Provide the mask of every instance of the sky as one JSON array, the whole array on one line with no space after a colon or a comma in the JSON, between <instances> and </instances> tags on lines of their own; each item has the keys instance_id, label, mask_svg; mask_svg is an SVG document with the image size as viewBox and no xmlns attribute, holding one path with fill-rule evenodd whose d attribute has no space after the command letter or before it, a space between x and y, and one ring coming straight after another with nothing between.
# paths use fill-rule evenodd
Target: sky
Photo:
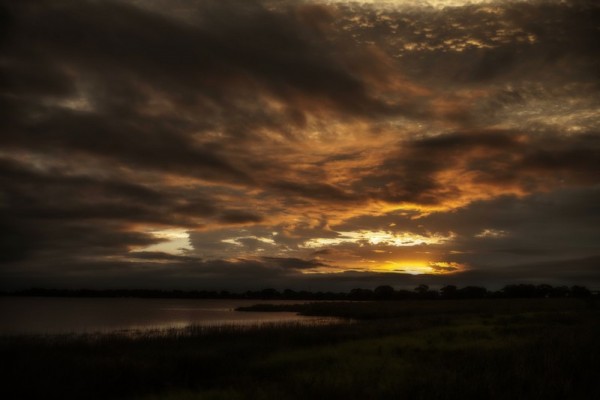
<instances>
[{"instance_id":1,"label":"sky","mask_svg":"<svg viewBox=\"0 0 600 400\"><path fill-rule=\"evenodd\" d=\"M513 283L577 284L600 290L600 4L595 1L513 1L177 0L31 0L0 3L0 288L134 288L255 290L264 288L342 291L385 284L408 289L418 284L499 287Z\"/></svg>"}]
</instances>

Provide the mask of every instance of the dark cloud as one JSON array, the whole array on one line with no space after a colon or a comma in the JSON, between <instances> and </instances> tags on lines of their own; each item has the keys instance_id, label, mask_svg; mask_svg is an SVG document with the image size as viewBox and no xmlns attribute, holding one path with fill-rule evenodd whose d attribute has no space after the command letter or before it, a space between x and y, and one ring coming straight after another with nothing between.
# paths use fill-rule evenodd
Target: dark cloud
<instances>
[{"instance_id":1,"label":"dark cloud","mask_svg":"<svg viewBox=\"0 0 600 400\"><path fill-rule=\"evenodd\" d=\"M263 257L262 260L267 263L287 269L305 270L312 269L319 267L327 266L328 265L317 260L307 260L296 258L267 257Z\"/></svg>"},{"instance_id":2,"label":"dark cloud","mask_svg":"<svg viewBox=\"0 0 600 400\"><path fill-rule=\"evenodd\" d=\"M271 287L281 290L288 288L299 290L328 291L333 290L348 291L354 288L374 288L380 285L390 285L397 289L413 289L421 283L436 288L450 284L463 286L472 285L483 286L495 290L512 283L545 283L556 285L567 283L596 287L600 286L600 276L598 272L598 256L582 259L572 259L543 263L520 265L503 268L471 270L452 274L429 274L417 275L397 273L380 273L351 271L340 273L300 274L294 271L269 266L253 260L196 262L188 263L151 263L137 262L134 269L130 263L65 264L58 275L56 269L26 266L16 269L3 267L3 275L8 278L14 287L53 287L80 288L84 287L105 288L150 288L163 287L183 289L241 290L254 290Z\"/></svg>"},{"instance_id":3,"label":"dark cloud","mask_svg":"<svg viewBox=\"0 0 600 400\"><path fill-rule=\"evenodd\" d=\"M353 4L347 7L351 10L339 23L355 32L360 40L381 43L387 51L398 56L402 62L404 71L420 79L452 82L455 88L458 83L481 84L506 80L517 83L519 79L558 79L562 81L595 79L598 65L598 37L597 22L600 12L595 1L582 1L555 2L539 1L492 2L488 4L468 4L461 7L448 7L441 9L405 8L389 9L384 13L379 9L366 5ZM353 19L358 13L363 23L357 25Z\"/></svg>"},{"instance_id":4,"label":"dark cloud","mask_svg":"<svg viewBox=\"0 0 600 400\"><path fill-rule=\"evenodd\" d=\"M600 235L597 228L600 216L598 186L586 188L571 188L521 197L515 196L502 196L489 200L473 202L467 206L447 212L436 212L417 218L411 213L392 212L378 216L359 216L332 227L335 231L350 232L360 230L369 230L381 238L384 234L391 238L395 235L415 237L412 246L396 247L384 241L374 244L355 244L347 243L329 247L329 253L324 257L336 259L343 253L380 262L387 260L417 260L425 255L431 262L428 267L439 272L439 267L457 267L461 272L455 275L461 279L470 276L472 270L483 271L489 270L508 271L502 279L533 279L532 271L536 265L555 261L597 256L599 250L597 245ZM415 244L428 238L446 238L423 246ZM531 269L508 268L514 265L534 265ZM549 279L556 270L549 270L543 275ZM466 271L462 271L460 266L466 266Z\"/></svg>"},{"instance_id":5,"label":"dark cloud","mask_svg":"<svg viewBox=\"0 0 600 400\"><path fill-rule=\"evenodd\" d=\"M343 202L347 201L356 202L360 200L359 196L353 193L347 193L342 189L333 185L319 182L300 182L281 181L271 184L272 188L298 196L302 198L336 202Z\"/></svg>"},{"instance_id":6,"label":"dark cloud","mask_svg":"<svg viewBox=\"0 0 600 400\"><path fill-rule=\"evenodd\" d=\"M486 187L502 191L503 186L508 188L506 192L517 189L527 192L563 186L573 186L599 183L600 157L600 143L597 134L579 135L574 137L545 134L526 135L517 131L479 130L443 134L427 138L400 142L398 150L388 155L374 172L364 176L355 185L356 189L366 190L372 197L392 202L413 202L419 204L441 204L470 196L474 186L484 194Z\"/></svg>"},{"instance_id":7,"label":"dark cloud","mask_svg":"<svg viewBox=\"0 0 600 400\"><path fill-rule=\"evenodd\" d=\"M147 260L160 261L183 262L191 263L196 262L201 263L203 260L197 257L183 255L179 255L162 252L154 251L139 251L129 253L128 256L133 259Z\"/></svg>"},{"instance_id":8,"label":"dark cloud","mask_svg":"<svg viewBox=\"0 0 600 400\"><path fill-rule=\"evenodd\" d=\"M454 244L454 250L466 252L455 256L458 261L468 259L473 264L485 266L534 261L545 262L553 259L596 255L598 251L597 243L600 237L596 227L600 214L597 204L598 198L598 188L585 190L563 191L521 199L512 197L498 199L491 202L474 204L452 215L444 216L431 216L430 225L453 230L463 236ZM447 224L455 217L453 228Z\"/></svg>"},{"instance_id":9,"label":"dark cloud","mask_svg":"<svg viewBox=\"0 0 600 400\"><path fill-rule=\"evenodd\" d=\"M18 221L13 217L8 216L6 212L2 212L0 215L0 263L21 261L29 256L31 249L31 243L28 242L27 237L27 232L19 225Z\"/></svg>"},{"instance_id":10,"label":"dark cloud","mask_svg":"<svg viewBox=\"0 0 600 400\"><path fill-rule=\"evenodd\" d=\"M5 207L9 207L13 215L28 219L48 219L60 221L107 220L135 221L162 224L174 224L189 225L193 216L209 216L215 213L215 207L206 199L196 199L191 192L183 198L178 198L176 193L170 193L148 185L139 184L126 179L114 177L104 178L92 175L76 175L68 168L52 168L34 169L30 166L14 160L0 158L0 179Z\"/></svg>"},{"instance_id":11,"label":"dark cloud","mask_svg":"<svg viewBox=\"0 0 600 400\"><path fill-rule=\"evenodd\" d=\"M254 289L267 286L326 289L390 283L394 285L490 282L505 280L597 281L600 156L599 6L593 0L486 2L446 8L348 2L240 1L5 1L0 7L0 196L0 272L6 285L62 284L101 286L193 286ZM388 274L368 271L409 270L417 263L431 275ZM332 268L345 273L321 273Z\"/></svg>"},{"instance_id":12,"label":"dark cloud","mask_svg":"<svg viewBox=\"0 0 600 400\"><path fill-rule=\"evenodd\" d=\"M249 212L239 211L229 211L224 213L219 217L219 221L226 224L234 224L257 223L262 222L263 218L260 216Z\"/></svg>"}]
</instances>

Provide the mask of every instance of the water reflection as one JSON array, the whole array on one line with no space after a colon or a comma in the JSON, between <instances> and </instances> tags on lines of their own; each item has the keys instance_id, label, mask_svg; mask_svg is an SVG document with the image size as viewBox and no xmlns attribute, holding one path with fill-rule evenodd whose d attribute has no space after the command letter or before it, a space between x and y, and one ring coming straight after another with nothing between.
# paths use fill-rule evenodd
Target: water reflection
<instances>
[{"instance_id":1,"label":"water reflection","mask_svg":"<svg viewBox=\"0 0 600 400\"><path fill-rule=\"evenodd\" d=\"M144 331L177 328L182 328L190 325L205 326L232 325L252 325L268 323L294 322L312 324L327 321L322 318L316 318L300 316L294 313L244 312L233 311L237 307L263 303L292 304L299 301L222 300L176 299L155 299L105 298L99 299L77 298L19 298L7 297L0 299L0 334L38 334L111 332L122 331Z\"/></svg>"}]
</instances>

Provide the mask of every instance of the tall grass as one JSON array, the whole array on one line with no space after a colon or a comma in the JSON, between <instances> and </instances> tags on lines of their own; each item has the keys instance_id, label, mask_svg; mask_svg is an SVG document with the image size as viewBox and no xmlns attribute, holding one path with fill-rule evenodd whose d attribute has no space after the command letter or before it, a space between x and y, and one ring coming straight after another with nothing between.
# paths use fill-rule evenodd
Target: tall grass
<instances>
[{"instance_id":1,"label":"tall grass","mask_svg":"<svg viewBox=\"0 0 600 400\"><path fill-rule=\"evenodd\" d=\"M132 334L30 336L5 336L0 338L0 356L5 367L2 380L4 398L69 399L387 399L395 398L428 399L585 399L600 398L600 313L579 302L563 300L516 300L470 301L396 303L325 303L319 306L318 315L334 315L353 319L350 323L304 325L293 323L253 326L189 327L184 329L143 332Z\"/></svg>"}]
</instances>

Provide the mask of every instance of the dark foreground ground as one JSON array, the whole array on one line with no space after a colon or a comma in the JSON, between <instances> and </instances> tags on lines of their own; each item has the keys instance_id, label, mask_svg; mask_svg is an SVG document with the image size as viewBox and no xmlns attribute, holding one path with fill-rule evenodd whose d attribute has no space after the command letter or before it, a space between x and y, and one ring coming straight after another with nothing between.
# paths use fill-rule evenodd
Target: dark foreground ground
<instances>
[{"instance_id":1,"label":"dark foreground ground","mask_svg":"<svg viewBox=\"0 0 600 400\"><path fill-rule=\"evenodd\" d=\"M12 399L348 399L600 399L600 313L593 303L579 299L504 300L469 300L333 303L299 306L295 310L308 314L352 318L350 322L313 326L285 325L251 328L190 328L181 330L132 336L112 335L0 337L0 359L5 371L1 374L2 398Z\"/></svg>"}]
</instances>

